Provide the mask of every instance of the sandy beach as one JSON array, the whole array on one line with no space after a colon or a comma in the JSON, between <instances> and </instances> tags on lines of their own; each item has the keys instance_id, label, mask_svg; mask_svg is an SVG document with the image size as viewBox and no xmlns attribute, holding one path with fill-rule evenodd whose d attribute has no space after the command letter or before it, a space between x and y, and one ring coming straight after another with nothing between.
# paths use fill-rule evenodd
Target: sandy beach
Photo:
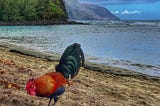
<instances>
[{"instance_id":1,"label":"sandy beach","mask_svg":"<svg viewBox=\"0 0 160 106\"><path fill-rule=\"evenodd\" d=\"M56 106L160 106L160 77L153 77L138 73L133 72L128 70L121 69L113 67L97 65L93 63L86 63L85 68L81 68L81 69L77 77L73 81L73 86L66 86L66 91L60 98ZM34 97L27 94L25 90L25 86L28 79L38 76L42 75L48 72L55 71L54 67L58 62L59 57L55 58L50 58L52 56L47 56L48 58L41 58L44 56L37 56L32 55L28 56L27 54L20 52L18 50L7 47L8 46L1 45L0 48L0 102L0 106L47 106L49 99L45 98L38 97Z\"/></svg>"}]
</instances>

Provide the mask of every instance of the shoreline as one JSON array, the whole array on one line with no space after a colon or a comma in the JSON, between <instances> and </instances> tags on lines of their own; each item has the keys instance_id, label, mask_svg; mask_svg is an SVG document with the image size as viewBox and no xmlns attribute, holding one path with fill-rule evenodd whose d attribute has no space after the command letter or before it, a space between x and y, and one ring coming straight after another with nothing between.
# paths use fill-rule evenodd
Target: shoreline
<instances>
[{"instance_id":1,"label":"shoreline","mask_svg":"<svg viewBox=\"0 0 160 106\"><path fill-rule=\"evenodd\" d=\"M155 77L148 76L122 69L113 67L100 65L93 63L86 62L84 68L80 68L79 74L73 80L73 86L66 86L66 91L60 98L56 106L138 106L158 106L160 103L160 94L159 90L160 86L160 79ZM28 49L21 46L18 46L4 42L0 42L0 95L1 93L0 100L0 104L4 106L47 106L49 100L47 98L32 96L28 95L25 89L26 84L29 79L37 77L49 72L53 72L58 62L60 55L58 54L50 54Z\"/></svg>"},{"instance_id":2,"label":"shoreline","mask_svg":"<svg viewBox=\"0 0 160 106\"><path fill-rule=\"evenodd\" d=\"M118 76L131 77L149 80L155 80L160 81L160 77L158 76L152 76L138 72L137 72L130 70L116 67L112 66L108 66L104 65L91 62L87 61L85 61L85 63L84 68L94 71L105 73ZM9 52L17 53L20 54L33 57L38 58L44 59L48 61L55 62L59 61L60 55L61 54L55 53L47 53L41 52L31 49L26 48L22 46L18 46L18 45L5 42L0 42L0 47L4 47L8 49Z\"/></svg>"},{"instance_id":3,"label":"shoreline","mask_svg":"<svg viewBox=\"0 0 160 106\"><path fill-rule=\"evenodd\" d=\"M31 26L46 25L73 25L76 24L74 25L78 24L77 25L81 24L84 25L88 25L88 23L79 22L73 21L69 21L65 20L63 21L10 21L8 22L0 21L0 26Z\"/></svg>"}]
</instances>

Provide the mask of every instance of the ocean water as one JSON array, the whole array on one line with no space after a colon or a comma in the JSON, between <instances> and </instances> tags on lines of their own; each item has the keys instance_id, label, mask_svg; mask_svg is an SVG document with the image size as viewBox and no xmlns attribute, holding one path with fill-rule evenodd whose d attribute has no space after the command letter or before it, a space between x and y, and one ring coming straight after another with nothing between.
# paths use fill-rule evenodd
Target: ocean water
<instances>
[{"instance_id":1,"label":"ocean water","mask_svg":"<svg viewBox=\"0 0 160 106\"><path fill-rule=\"evenodd\" d=\"M160 76L160 21L112 21L108 22L96 21L86 21L90 25L59 25L37 26L0 26L0 41L3 41L23 46L31 49L35 49L39 51L47 52L51 53L54 52L58 53L62 53L67 46L75 42L80 43L88 61L95 62L101 64L119 67L128 69L146 74L154 76Z\"/></svg>"}]
</instances>

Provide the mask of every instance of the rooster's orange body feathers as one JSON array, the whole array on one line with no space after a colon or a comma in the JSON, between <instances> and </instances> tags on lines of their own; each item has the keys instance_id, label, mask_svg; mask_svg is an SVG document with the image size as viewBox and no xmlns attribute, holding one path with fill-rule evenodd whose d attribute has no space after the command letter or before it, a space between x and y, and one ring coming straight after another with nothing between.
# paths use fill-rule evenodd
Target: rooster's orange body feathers
<instances>
[{"instance_id":1,"label":"rooster's orange body feathers","mask_svg":"<svg viewBox=\"0 0 160 106\"><path fill-rule=\"evenodd\" d=\"M33 82L36 87L36 95L44 97L47 97L54 93L57 89L58 88L61 86L63 86L66 82L66 80L62 74L58 72L50 72L52 73L48 73L33 80L35 81Z\"/></svg>"}]
</instances>

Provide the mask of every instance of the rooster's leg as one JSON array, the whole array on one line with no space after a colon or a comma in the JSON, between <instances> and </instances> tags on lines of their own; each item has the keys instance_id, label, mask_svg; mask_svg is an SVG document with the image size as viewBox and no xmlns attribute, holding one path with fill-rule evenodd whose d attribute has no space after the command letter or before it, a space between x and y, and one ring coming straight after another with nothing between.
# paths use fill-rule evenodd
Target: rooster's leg
<instances>
[{"instance_id":1,"label":"rooster's leg","mask_svg":"<svg viewBox=\"0 0 160 106\"><path fill-rule=\"evenodd\" d=\"M50 98L50 100L48 104L48 106L50 106L50 104L52 100L52 98Z\"/></svg>"},{"instance_id":2,"label":"rooster's leg","mask_svg":"<svg viewBox=\"0 0 160 106\"><path fill-rule=\"evenodd\" d=\"M53 106L56 106L57 100L58 102L58 97L56 95L55 97L51 98L50 99L49 104L48 102L48 106L51 106L51 102L53 98L54 98L54 102Z\"/></svg>"},{"instance_id":3,"label":"rooster's leg","mask_svg":"<svg viewBox=\"0 0 160 106\"><path fill-rule=\"evenodd\" d=\"M52 106L56 106L55 105L57 102L59 98L57 98L65 92L65 88L66 87L62 86L60 87L50 96L50 100L48 106L49 106L53 97L54 101L54 105Z\"/></svg>"},{"instance_id":4,"label":"rooster's leg","mask_svg":"<svg viewBox=\"0 0 160 106\"><path fill-rule=\"evenodd\" d=\"M56 95L54 98L54 105L52 106L56 106L57 100L58 102L58 97Z\"/></svg>"}]
</instances>

